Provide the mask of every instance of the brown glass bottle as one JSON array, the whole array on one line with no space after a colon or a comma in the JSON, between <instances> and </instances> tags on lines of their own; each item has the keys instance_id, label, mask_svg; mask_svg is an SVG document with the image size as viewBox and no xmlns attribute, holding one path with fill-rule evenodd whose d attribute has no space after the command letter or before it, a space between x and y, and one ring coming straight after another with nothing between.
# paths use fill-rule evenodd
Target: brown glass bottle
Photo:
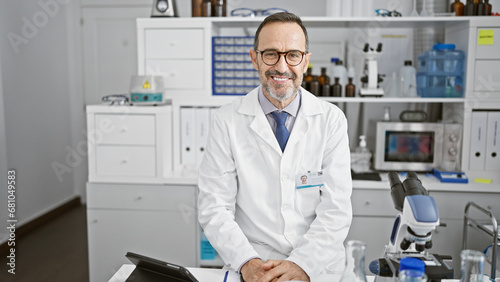
<instances>
[{"instance_id":1,"label":"brown glass bottle","mask_svg":"<svg viewBox=\"0 0 500 282\"><path fill-rule=\"evenodd\" d=\"M204 17L211 17L212 13L212 4L211 0L204 0L201 5L201 16Z\"/></svg>"},{"instance_id":2,"label":"brown glass bottle","mask_svg":"<svg viewBox=\"0 0 500 282\"><path fill-rule=\"evenodd\" d=\"M342 97L342 88L339 82L340 77L335 77L334 79L335 81L333 85L331 87L331 96L336 97Z\"/></svg>"},{"instance_id":3,"label":"brown glass bottle","mask_svg":"<svg viewBox=\"0 0 500 282\"><path fill-rule=\"evenodd\" d=\"M321 92L320 85L319 81L318 81L316 76L315 75L313 79L310 83L310 90L309 90L312 94L316 96L320 96Z\"/></svg>"},{"instance_id":4,"label":"brown glass bottle","mask_svg":"<svg viewBox=\"0 0 500 282\"><path fill-rule=\"evenodd\" d=\"M455 0L455 2L451 4L451 11L452 13L455 12L455 16L463 16L464 8L464 4L459 0Z\"/></svg>"},{"instance_id":5,"label":"brown glass bottle","mask_svg":"<svg viewBox=\"0 0 500 282\"><path fill-rule=\"evenodd\" d=\"M305 81L305 89L309 91L310 91L310 83L313 81L314 77L312 74L312 67L311 63L308 67L307 71L303 78L303 81Z\"/></svg>"},{"instance_id":6,"label":"brown glass bottle","mask_svg":"<svg viewBox=\"0 0 500 282\"><path fill-rule=\"evenodd\" d=\"M212 15L214 17L226 17L226 10L227 12L226 4L226 0L213 0L212 3L213 8L212 11L213 12Z\"/></svg>"},{"instance_id":7,"label":"brown glass bottle","mask_svg":"<svg viewBox=\"0 0 500 282\"><path fill-rule=\"evenodd\" d=\"M327 70L327 68L323 67L321 69L321 75L317 78L320 84L320 92L323 97L323 95L325 86L330 84L330 77L326 74ZM328 85L327 88L329 88ZM328 94L325 95L328 96Z\"/></svg>"},{"instance_id":8,"label":"brown glass bottle","mask_svg":"<svg viewBox=\"0 0 500 282\"><path fill-rule=\"evenodd\" d=\"M346 89L345 94L346 92L346 97L355 97L355 86L352 82L353 78L351 77L348 78L348 83L345 88Z\"/></svg>"},{"instance_id":9,"label":"brown glass bottle","mask_svg":"<svg viewBox=\"0 0 500 282\"><path fill-rule=\"evenodd\" d=\"M478 4L478 8L477 15L479 16L483 16L487 15L487 7L486 2L485 4L483 0L480 0Z\"/></svg>"},{"instance_id":10,"label":"brown glass bottle","mask_svg":"<svg viewBox=\"0 0 500 282\"><path fill-rule=\"evenodd\" d=\"M467 16L476 16L477 14L477 8L478 4L473 2L473 0L467 0L467 2L464 9L464 15Z\"/></svg>"},{"instance_id":11,"label":"brown glass bottle","mask_svg":"<svg viewBox=\"0 0 500 282\"><path fill-rule=\"evenodd\" d=\"M486 12L486 16L491 16L492 10L492 6L489 2L489 0L485 0L485 3L487 7Z\"/></svg>"}]
</instances>

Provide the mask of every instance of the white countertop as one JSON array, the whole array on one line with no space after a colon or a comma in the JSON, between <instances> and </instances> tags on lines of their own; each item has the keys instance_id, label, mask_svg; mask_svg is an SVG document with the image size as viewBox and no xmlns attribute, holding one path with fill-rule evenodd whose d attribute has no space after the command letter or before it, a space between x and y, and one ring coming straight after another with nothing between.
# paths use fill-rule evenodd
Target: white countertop
<instances>
[{"instance_id":1,"label":"white countertop","mask_svg":"<svg viewBox=\"0 0 500 282\"><path fill-rule=\"evenodd\" d=\"M418 175L424 187L429 191L469 192L486 193L500 193L500 175L496 175L492 172L470 172L466 173L470 183L465 184L461 183L443 183L431 174L426 174L422 173ZM197 185L198 181L197 171L193 169L189 169L187 170L173 172L165 178L165 184L188 185ZM388 180L387 173L378 173L380 174L382 181L353 180L353 189L363 189L390 190L390 186ZM477 178L486 178L492 180L491 184L477 183L473 181ZM405 177L400 176L401 181L404 181Z\"/></svg>"}]
</instances>

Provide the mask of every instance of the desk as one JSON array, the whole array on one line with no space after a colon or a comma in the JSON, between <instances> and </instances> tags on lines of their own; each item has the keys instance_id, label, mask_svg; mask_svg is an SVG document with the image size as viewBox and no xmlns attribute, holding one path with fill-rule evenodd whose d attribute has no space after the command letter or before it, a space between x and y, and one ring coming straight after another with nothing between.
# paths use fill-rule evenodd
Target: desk
<instances>
[{"instance_id":1,"label":"desk","mask_svg":"<svg viewBox=\"0 0 500 282\"><path fill-rule=\"evenodd\" d=\"M201 268L196 268L186 267L200 282L223 282L226 271L221 269ZM136 267L132 264L124 264L115 274L108 282L124 282ZM340 275L326 274L322 275L312 282L334 282L339 281ZM368 277L368 282L372 282L374 277ZM228 282L239 282L239 280L236 281L232 280L228 280Z\"/></svg>"}]
</instances>

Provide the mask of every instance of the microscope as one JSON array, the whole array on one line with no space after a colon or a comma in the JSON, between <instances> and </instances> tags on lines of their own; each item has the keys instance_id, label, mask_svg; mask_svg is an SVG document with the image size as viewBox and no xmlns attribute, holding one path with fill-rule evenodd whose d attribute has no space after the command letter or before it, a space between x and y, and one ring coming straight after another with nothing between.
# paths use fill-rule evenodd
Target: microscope
<instances>
[{"instance_id":1,"label":"microscope","mask_svg":"<svg viewBox=\"0 0 500 282\"><path fill-rule=\"evenodd\" d=\"M384 90L381 88L379 88L379 83L383 81L382 75L378 73L378 66L377 62L378 58L382 55L382 43L379 43L376 50L373 50L373 48L370 48L368 43L366 43L363 50L363 54L365 58L364 67L364 75L365 76L361 77L362 86L360 90L360 96L373 96L380 97L384 95Z\"/></svg>"},{"instance_id":2,"label":"microscope","mask_svg":"<svg viewBox=\"0 0 500 282\"><path fill-rule=\"evenodd\" d=\"M453 269L443 260L450 260L451 256L442 256L435 254L431 254L426 251L432 247L432 232L436 227L440 225L438 209L433 198L429 196L415 172L409 172L405 181L402 184L396 172L390 172L388 176L391 187L391 196L395 207L400 213L396 216L390 237L389 244L384 247L383 258L372 261L369 268L372 273L377 275L376 281L394 281L386 277L397 277L399 267L399 263L402 258L409 257L421 259L425 264L425 271L430 281L441 281L441 279L453 279Z\"/></svg>"}]
</instances>

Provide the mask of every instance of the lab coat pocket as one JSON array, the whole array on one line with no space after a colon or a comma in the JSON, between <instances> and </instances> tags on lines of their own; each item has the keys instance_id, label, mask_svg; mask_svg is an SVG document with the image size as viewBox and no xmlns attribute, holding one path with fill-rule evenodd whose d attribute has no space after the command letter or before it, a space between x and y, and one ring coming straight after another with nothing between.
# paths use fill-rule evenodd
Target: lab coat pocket
<instances>
[{"instance_id":1,"label":"lab coat pocket","mask_svg":"<svg viewBox=\"0 0 500 282\"><path fill-rule=\"evenodd\" d=\"M318 186L313 187L299 189L296 189L297 200L298 202L298 206L301 211L304 215L309 215L314 213L316 208L320 201L320 190Z\"/></svg>"}]
</instances>

